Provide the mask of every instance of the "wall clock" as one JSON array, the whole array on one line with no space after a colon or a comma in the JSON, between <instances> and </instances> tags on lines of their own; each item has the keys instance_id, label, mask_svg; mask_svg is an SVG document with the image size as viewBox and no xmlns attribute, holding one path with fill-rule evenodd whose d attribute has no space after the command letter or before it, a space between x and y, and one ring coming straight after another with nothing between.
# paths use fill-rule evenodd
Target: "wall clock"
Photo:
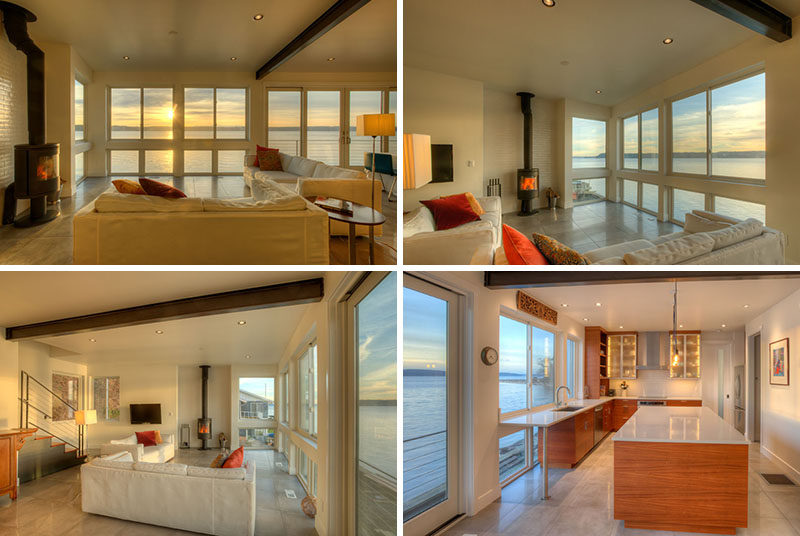
<instances>
[{"instance_id":1,"label":"wall clock","mask_svg":"<svg viewBox=\"0 0 800 536\"><path fill-rule=\"evenodd\" d=\"M493 365L497 362L498 358L498 354L497 350L491 347L487 346L481 352L481 359L483 363L489 366Z\"/></svg>"}]
</instances>

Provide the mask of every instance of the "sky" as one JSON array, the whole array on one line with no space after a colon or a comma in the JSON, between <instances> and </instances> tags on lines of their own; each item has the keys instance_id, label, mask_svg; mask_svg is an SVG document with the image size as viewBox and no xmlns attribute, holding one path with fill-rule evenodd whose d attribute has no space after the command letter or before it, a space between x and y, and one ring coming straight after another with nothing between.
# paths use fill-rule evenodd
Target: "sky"
<instances>
[{"instance_id":1,"label":"sky","mask_svg":"<svg viewBox=\"0 0 800 536\"><path fill-rule=\"evenodd\" d=\"M501 315L499 320L500 324L500 338L498 351L499 355L499 373L526 374L527 364L527 325L523 323ZM532 336L533 372L534 376L543 376L551 374L552 362L554 355L555 335L548 331L531 326ZM549 360L550 362L545 372L545 360Z\"/></svg>"},{"instance_id":2,"label":"sky","mask_svg":"<svg viewBox=\"0 0 800 536\"><path fill-rule=\"evenodd\" d=\"M641 114L642 154L658 153L658 109L654 108ZM639 116L637 115L625 119L623 123L624 135L624 154L638 154L638 140Z\"/></svg>"},{"instance_id":3,"label":"sky","mask_svg":"<svg viewBox=\"0 0 800 536\"><path fill-rule=\"evenodd\" d=\"M429 369L446 371L447 339L447 301L404 287L403 292L404 325L403 334L403 369Z\"/></svg>"},{"instance_id":4,"label":"sky","mask_svg":"<svg viewBox=\"0 0 800 536\"><path fill-rule=\"evenodd\" d=\"M357 316L358 350L359 398L363 400L397 400L397 302L396 293L397 285L396 272L390 272L356 307Z\"/></svg>"},{"instance_id":5,"label":"sky","mask_svg":"<svg viewBox=\"0 0 800 536\"><path fill-rule=\"evenodd\" d=\"M606 152L606 122L602 121L579 118L575 117L573 120L573 156L584 157L593 157L599 154Z\"/></svg>"},{"instance_id":6,"label":"sky","mask_svg":"<svg viewBox=\"0 0 800 536\"><path fill-rule=\"evenodd\" d=\"M268 106L269 126L273 128L288 127L300 127L300 109L301 93L297 91L269 91ZM340 122L340 95L338 91L310 91L308 95L308 108L309 126L338 126ZM351 129L356 127L356 116L364 114L376 114L382 112L382 91L378 90L368 91L350 91L350 117ZM390 96L390 113L396 113L396 91L391 91Z\"/></svg>"},{"instance_id":7,"label":"sky","mask_svg":"<svg viewBox=\"0 0 800 536\"><path fill-rule=\"evenodd\" d=\"M270 400L274 401L274 378L240 378L239 385L240 390L242 390L259 395L264 396Z\"/></svg>"}]
</instances>

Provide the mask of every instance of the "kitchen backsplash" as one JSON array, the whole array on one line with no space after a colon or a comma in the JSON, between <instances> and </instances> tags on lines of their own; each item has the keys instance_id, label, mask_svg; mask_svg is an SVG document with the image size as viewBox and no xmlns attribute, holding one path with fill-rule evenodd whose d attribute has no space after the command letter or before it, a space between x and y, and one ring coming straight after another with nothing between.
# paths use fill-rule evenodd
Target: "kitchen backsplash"
<instances>
[{"instance_id":1,"label":"kitchen backsplash","mask_svg":"<svg viewBox=\"0 0 800 536\"><path fill-rule=\"evenodd\" d=\"M628 396L669 397L678 397L685 396L698 397L702 396L701 385L701 380L675 379L670 379L668 371L664 370L639 370L637 380L625 380L629 388L627 392ZM621 396L622 392L619 387L623 380L610 380L610 388L616 390L616 395Z\"/></svg>"}]
</instances>

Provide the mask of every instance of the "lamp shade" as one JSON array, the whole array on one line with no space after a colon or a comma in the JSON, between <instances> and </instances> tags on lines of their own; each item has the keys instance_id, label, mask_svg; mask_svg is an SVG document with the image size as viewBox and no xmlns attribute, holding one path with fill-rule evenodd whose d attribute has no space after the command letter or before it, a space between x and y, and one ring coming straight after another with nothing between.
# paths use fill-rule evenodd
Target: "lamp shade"
<instances>
[{"instance_id":1,"label":"lamp shade","mask_svg":"<svg viewBox=\"0 0 800 536\"><path fill-rule=\"evenodd\" d=\"M75 420L77 425L84 425L93 424L97 423L97 415L96 410L81 410L74 412Z\"/></svg>"},{"instance_id":2,"label":"lamp shade","mask_svg":"<svg viewBox=\"0 0 800 536\"><path fill-rule=\"evenodd\" d=\"M409 190L418 188L432 181L431 141L429 135L415 134L404 134L403 141L403 188Z\"/></svg>"},{"instance_id":3,"label":"lamp shade","mask_svg":"<svg viewBox=\"0 0 800 536\"><path fill-rule=\"evenodd\" d=\"M357 124L356 135L361 136L391 136L395 135L395 114L365 114L357 116Z\"/></svg>"}]
</instances>

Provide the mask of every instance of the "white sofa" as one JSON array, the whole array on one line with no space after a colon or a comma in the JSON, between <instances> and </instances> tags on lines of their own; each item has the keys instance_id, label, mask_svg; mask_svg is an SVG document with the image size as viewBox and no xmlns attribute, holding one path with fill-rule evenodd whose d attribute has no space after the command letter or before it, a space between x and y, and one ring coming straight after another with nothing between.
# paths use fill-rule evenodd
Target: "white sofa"
<instances>
[{"instance_id":1,"label":"white sofa","mask_svg":"<svg viewBox=\"0 0 800 536\"><path fill-rule=\"evenodd\" d=\"M300 177L325 179L336 178L367 179L366 174L361 171L327 165L321 162L300 156L296 156L280 153L281 166L284 171L263 171L254 165L257 155L253 154L245 155L244 164L244 179L248 186L252 185L253 180L272 180L288 186L295 186Z\"/></svg>"},{"instance_id":2,"label":"white sofa","mask_svg":"<svg viewBox=\"0 0 800 536\"><path fill-rule=\"evenodd\" d=\"M162 435L163 442L159 445L145 447L137 442L136 433L119 440L113 440L100 446L101 456L109 456L126 452L130 453L135 462L142 461L155 463L166 462L174 458L175 452L175 434L169 434Z\"/></svg>"},{"instance_id":3,"label":"white sofa","mask_svg":"<svg viewBox=\"0 0 800 536\"><path fill-rule=\"evenodd\" d=\"M329 264L328 214L283 185L266 180L253 187L253 197L236 199L196 198L168 199L159 197L118 193L113 187L78 212L73 219L73 260L75 264L308 264Z\"/></svg>"},{"instance_id":4,"label":"white sofa","mask_svg":"<svg viewBox=\"0 0 800 536\"><path fill-rule=\"evenodd\" d=\"M452 229L437 231L432 213L424 205L405 215L403 228L404 264L433 265L464 265L468 264L485 265L492 265L494 251L502 244L502 226L501 201L499 197L481 197L476 199L485 212L478 221L471 222Z\"/></svg>"},{"instance_id":5,"label":"white sofa","mask_svg":"<svg viewBox=\"0 0 800 536\"><path fill-rule=\"evenodd\" d=\"M224 536L254 536L256 507L255 464L251 461L236 469L215 469L204 467L188 467L182 464L120 461L99 458L81 466L81 499L83 512L200 533Z\"/></svg>"}]
</instances>

